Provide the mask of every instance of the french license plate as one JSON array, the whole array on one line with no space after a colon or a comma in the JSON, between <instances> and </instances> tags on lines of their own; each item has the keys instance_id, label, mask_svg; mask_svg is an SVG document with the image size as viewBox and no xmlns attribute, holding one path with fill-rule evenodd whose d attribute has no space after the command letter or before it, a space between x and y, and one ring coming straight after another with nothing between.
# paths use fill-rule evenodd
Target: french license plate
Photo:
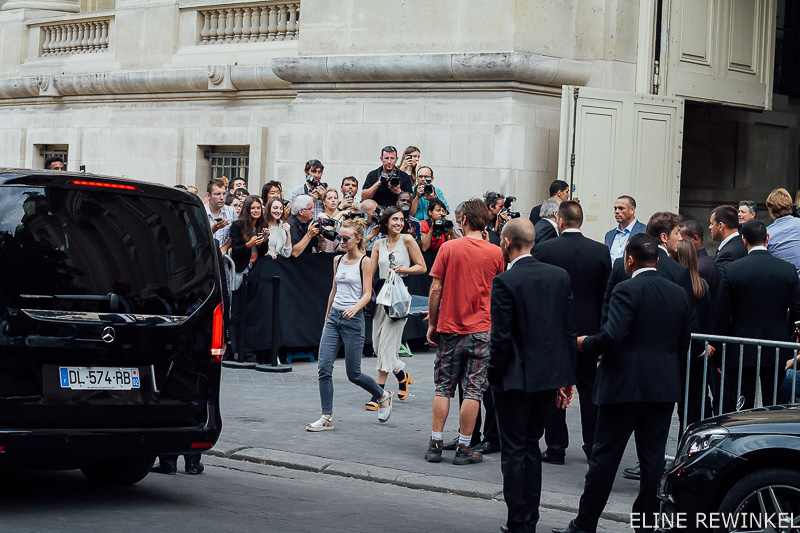
<instances>
[{"instance_id":1,"label":"french license plate","mask_svg":"<svg viewBox=\"0 0 800 533\"><path fill-rule=\"evenodd\" d=\"M128 390L140 388L140 376L137 368L93 367L59 367L61 388L66 388L80 390L94 389L101 390Z\"/></svg>"}]
</instances>

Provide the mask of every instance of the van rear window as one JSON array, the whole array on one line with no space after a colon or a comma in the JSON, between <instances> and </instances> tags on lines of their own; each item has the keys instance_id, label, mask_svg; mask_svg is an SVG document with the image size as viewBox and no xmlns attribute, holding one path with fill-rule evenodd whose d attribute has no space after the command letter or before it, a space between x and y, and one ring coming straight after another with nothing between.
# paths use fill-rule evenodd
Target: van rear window
<instances>
[{"instance_id":1,"label":"van rear window","mask_svg":"<svg viewBox=\"0 0 800 533\"><path fill-rule=\"evenodd\" d=\"M63 311L73 313L120 313L124 314L186 316L212 293L215 278L214 257L216 251L211 242L204 210L189 199L185 202L99 190L80 190L23 186L2 186L0 190L0 294L1 304L19 309Z\"/></svg>"}]
</instances>

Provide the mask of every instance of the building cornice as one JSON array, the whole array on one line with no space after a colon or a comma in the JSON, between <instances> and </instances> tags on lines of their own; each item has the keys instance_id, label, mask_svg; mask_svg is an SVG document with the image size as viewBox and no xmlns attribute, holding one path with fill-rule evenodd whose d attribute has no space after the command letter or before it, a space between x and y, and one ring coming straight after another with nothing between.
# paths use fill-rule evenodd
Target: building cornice
<instances>
[{"instance_id":1,"label":"building cornice","mask_svg":"<svg viewBox=\"0 0 800 533\"><path fill-rule=\"evenodd\" d=\"M592 63L513 51L498 52L359 55L319 56L308 56L277 58L272 61L272 69L279 78L292 83L408 82L513 81L545 86L584 85L589 81Z\"/></svg>"}]
</instances>

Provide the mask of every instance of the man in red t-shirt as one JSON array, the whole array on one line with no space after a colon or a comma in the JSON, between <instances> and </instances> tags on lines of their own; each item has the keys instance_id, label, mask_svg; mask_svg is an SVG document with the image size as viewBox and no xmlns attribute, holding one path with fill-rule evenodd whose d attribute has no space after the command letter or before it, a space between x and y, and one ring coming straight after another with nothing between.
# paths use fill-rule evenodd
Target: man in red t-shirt
<instances>
[{"instance_id":1,"label":"man in red t-shirt","mask_svg":"<svg viewBox=\"0 0 800 533\"><path fill-rule=\"evenodd\" d=\"M460 381L464 396L460 411L460 433L453 464L464 465L482 461L482 455L468 446L486 385L486 372L489 359L489 346L491 326L490 302L492 279L506 269L500 248L484 240L482 231L492 217L484 201L474 198L464 203L462 214L463 238L449 241L442 245L430 273L433 279L429 297L429 327L427 335L428 342L438 348L434 366L435 396L432 411L432 433L425 459L431 462L440 462L443 443L442 432L456 388Z\"/></svg>"}]
</instances>

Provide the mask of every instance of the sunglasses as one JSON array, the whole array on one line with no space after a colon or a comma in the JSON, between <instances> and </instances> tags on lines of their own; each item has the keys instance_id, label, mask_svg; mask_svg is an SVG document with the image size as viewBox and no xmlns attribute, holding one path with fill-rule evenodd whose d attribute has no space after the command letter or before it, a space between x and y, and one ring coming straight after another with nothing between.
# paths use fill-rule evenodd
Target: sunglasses
<instances>
[{"instance_id":1,"label":"sunglasses","mask_svg":"<svg viewBox=\"0 0 800 533\"><path fill-rule=\"evenodd\" d=\"M340 239L341 243L344 244L348 243L350 239L350 238L345 236L341 236Z\"/></svg>"},{"instance_id":2,"label":"sunglasses","mask_svg":"<svg viewBox=\"0 0 800 533\"><path fill-rule=\"evenodd\" d=\"M386 146L382 149L382 153L385 152L392 152L397 153L397 149L395 147L388 145L390 146Z\"/></svg>"}]
</instances>

